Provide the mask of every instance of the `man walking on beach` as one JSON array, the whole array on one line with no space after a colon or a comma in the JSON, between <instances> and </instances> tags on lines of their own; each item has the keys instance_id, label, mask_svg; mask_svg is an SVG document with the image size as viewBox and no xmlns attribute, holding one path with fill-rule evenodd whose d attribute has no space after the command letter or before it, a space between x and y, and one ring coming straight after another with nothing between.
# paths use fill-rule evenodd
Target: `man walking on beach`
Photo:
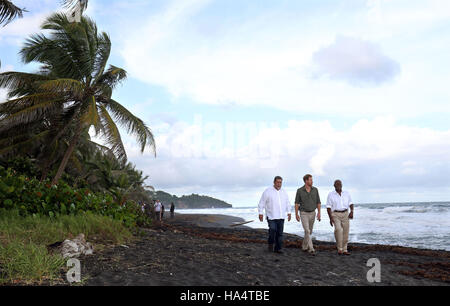
<instances>
[{"instance_id":1,"label":"man walking on beach","mask_svg":"<svg viewBox=\"0 0 450 306\"><path fill-rule=\"evenodd\" d=\"M321 204L318 189L312 186L313 182L312 175L306 174L303 178L304 186L298 189L296 194L295 203L295 208L296 218L299 223L301 221L304 231L304 235L302 247L303 251L308 252L312 255L315 255L315 250L312 241L311 236L316 215L316 208L317 210L317 219L320 223L321 217Z\"/></svg>"},{"instance_id":2,"label":"man walking on beach","mask_svg":"<svg viewBox=\"0 0 450 306\"><path fill-rule=\"evenodd\" d=\"M353 214L354 206L350 194L346 191L342 191L342 183L339 179L334 182L335 191L330 192L328 196L326 205L328 214L330 219L330 224L335 227L334 232L338 251L338 255L350 255L347 249L348 240L349 232L349 219L353 219ZM350 207L350 214L347 212Z\"/></svg>"},{"instance_id":3,"label":"man walking on beach","mask_svg":"<svg viewBox=\"0 0 450 306\"><path fill-rule=\"evenodd\" d=\"M263 222L263 214L265 210L269 228L268 247L269 251L281 254L283 229L284 229L284 220L288 215L288 222L291 218L291 205L290 205L287 192L283 189L281 189L282 183L282 179L279 175L274 178L274 185L266 189L263 193L258 205L259 217L260 221Z\"/></svg>"}]
</instances>

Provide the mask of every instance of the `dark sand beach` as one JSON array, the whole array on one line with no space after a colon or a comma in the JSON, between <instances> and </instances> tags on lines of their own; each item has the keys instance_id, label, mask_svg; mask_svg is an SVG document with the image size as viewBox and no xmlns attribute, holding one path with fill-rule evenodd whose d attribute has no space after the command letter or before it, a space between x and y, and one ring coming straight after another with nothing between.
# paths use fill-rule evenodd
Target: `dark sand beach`
<instances>
[{"instance_id":1,"label":"dark sand beach","mask_svg":"<svg viewBox=\"0 0 450 306\"><path fill-rule=\"evenodd\" d=\"M285 243L284 254L268 253L266 243L267 231L240 226L234 228L229 225L242 220L238 218L220 215L192 215L176 214L175 219L165 219L162 225L149 229L142 229L142 235L132 243L104 250L93 255L81 258L84 285L186 285L191 286L214 285L280 285L284 286L323 285L450 285L450 252L381 245L358 244L352 243L348 245L352 256L338 256L333 243L314 241L318 253L315 257L305 253L298 248L303 238L295 235L285 234ZM368 258L378 258L381 263L381 283L369 283L366 277L367 271L371 268L366 265Z\"/></svg>"}]
</instances>

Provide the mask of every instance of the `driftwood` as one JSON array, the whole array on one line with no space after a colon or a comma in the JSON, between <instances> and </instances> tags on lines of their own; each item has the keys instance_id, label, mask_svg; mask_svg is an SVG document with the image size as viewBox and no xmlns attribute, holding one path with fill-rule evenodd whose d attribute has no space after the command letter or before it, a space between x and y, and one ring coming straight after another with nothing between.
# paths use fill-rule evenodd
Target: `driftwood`
<instances>
[{"instance_id":1,"label":"driftwood","mask_svg":"<svg viewBox=\"0 0 450 306\"><path fill-rule=\"evenodd\" d=\"M231 225L230 226L230 227L234 227L246 224L253 222L253 220L249 220L251 221L238 222Z\"/></svg>"}]
</instances>

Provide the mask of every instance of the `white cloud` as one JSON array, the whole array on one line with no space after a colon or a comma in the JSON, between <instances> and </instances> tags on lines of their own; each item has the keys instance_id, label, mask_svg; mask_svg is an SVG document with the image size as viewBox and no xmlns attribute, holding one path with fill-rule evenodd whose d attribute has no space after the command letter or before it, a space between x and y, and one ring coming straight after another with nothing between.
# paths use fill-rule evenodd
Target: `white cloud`
<instances>
[{"instance_id":1,"label":"white cloud","mask_svg":"<svg viewBox=\"0 0 450 306\"><path fill-rule=\"evenodd\" d=\"M368 9L362 17L369 22L369 28L372 34L385 37L394 36L401 34L411 35L412 30L416 35L438 24L443 21L448 21L450 18L450 2L446 0L429 0L425 1L421 0L368 0L366 3Z\"/></svg>"},{"instance_id":2,"label":"white cloud","mask_svg":"<svg viewBox=\"0 0 450 306\"><path fill-rule=\"evenodd\" d=\"M232 194L236 192L250 200L248 197L262 187L268 185L275 175L283 175L286 188L294 190L305 173L312 173L318 186L331 186L334 179L341 178L348 187L358 191L358 201L366 202L379 198L379 192L386 192L385 199L390 196L395 196L395 192L416 192L425 188L442 191L450 182L450 131L439 131L430 129L405 126L399 124L391 117L380 117L373 120L360 120L346 130L335 129L328 121L290 121L287 127L283 128L272 126L258 127L255 135L247 142L239 145L235 142L224 142L223 138L232 138L241 133L246 132L241 129L227 130L225 124L219 124L223 130L216 129L215 134L211 138L211 130L207 131L208 122L198 122L194 125L188 125L180 122L174 125L165 124L155 129L157 136L158 156L155 160L148 152L142 156L136 146L127 143L129 158L150 176L150 183L160 189L188 192L216 193L229 199L233 198ZM209 152L208 147L216 147L214 153Z\"/></svg>"},{"instance_id":3,"label":"white cloud","mask_svg":"<svg viewBox=\"0 0 450 306\"><path fill-rule=\"evenodd\" d=\"M313 55L313 60L317 70L316 73L319 77L323 75L330 77L331 79L344 80L353 85L362 86L371 85L369 86L378 85L390 81L400 72L400 67L397 62L383 54L380 47L378 45L356 38L344 36L338 36L334 43L317 51Z\"/></svg>"},{"instance_id":4,"label":"white cloud","mask_svg":"<svg viewBox=\"0 0 450 306\"><path fill-rule=\"evenodd\" d=\"M450 112L449 95L444 89L450 80L448 74L430 68L443 64L430 49L437 53L446 46L436 41L430 42L427 50L416 46L428 44L427 35L401 42L401 38L379 42L386 37L375 31L375 21L371 20L367 9L358 21L358 27L344 22L331 29L328 24L322 27L316 23L287 17L281 13L275 16L267 16L261 13L243 21L218 25L209 19L208 27L220 27L219 36L209 33L203 23L197 23L202 10L210 1L173 1L163 10L149 15L148 20L139 24L134 21L122 25L121 53L130 76L150 84L164 87L176 98L188 97L196 102L219 105L249 106L260 105L274 107L289 111L356 116L371 116L393 114L397 116L413 116L436 112ZM330 64L325 72L332 77L343 77L348 80L361 80L365 83L384 84L375 88L355 87L343 82L336 82L327 78L312 79L311 74L314 69L312 63L313 53L330 44L340 34L353 37L351 47L357 46L364 47L365 53L351 52L349 56L360 55L357 63L346 58L345 65L330 71ZM418 24L410 24L417 19L407 17L400 34L404 35L404 27L410 26L410 31L414 31ZM377 50L378 46L398 61L398 65ZM393 11L397 8L383 7L383 16ZM348 18L358 14L349 12L339 18ZM402 72L397 78L393 79L401 65ZM335 57L324 58L327 62L340 59ZM389 33L390 28L384 28L385 33ZM436 19L444 18L441 13ZM436 11L429 11L429 15Z\"/></svg>"},{"instance_id":5,"label":"white cloud","mask_svg":"<svg viewBox=\"0 0 450 306\"><path fill-rule=\"evenodd\" d=\"M14 70L14 66L10 64L3 64L5 65L1 65L0 68L0 73L3 72L9 71L13 71Z\"/></svg>"},{"instance_id":6,"label":"white cloud","mask_svg":"<svg viewBox=\"0 0 450 306\"><path fill-rule=\"evenodd\" d=\"M4 27L0 27L0 43L4 44L5 43L18 46L23 43L25 38L31 34L40 32L40 27L44 20L50 13L50 11L45 11L37 13L34 14L26 13L23 18L17 19L11 23Z\"/></svg>"}]
</instances>

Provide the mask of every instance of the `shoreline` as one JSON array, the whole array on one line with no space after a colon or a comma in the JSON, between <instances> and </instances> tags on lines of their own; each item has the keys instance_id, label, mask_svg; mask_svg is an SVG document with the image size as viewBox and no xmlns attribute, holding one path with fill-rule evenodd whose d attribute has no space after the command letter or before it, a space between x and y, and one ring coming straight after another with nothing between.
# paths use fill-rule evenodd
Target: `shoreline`
<instances>
[{"instance_id":1,"label":"shoreline","mask_svg":"<svg viewBox=\"0 0 450 306\"><path fill-rule=\"evenodd\" d=\"M244 225L233 227L229 226L235 222L244 222L245 219L233 216L220 214L183 214L179 213L183 216L173 223L177 225L203 228L222 229L233 229L231 228L245 230L263 235L264 239L267 240L267 228L254 228ZM395 249L399 250L403 249L404 252L419 253L420 252L442 254L437 256L439 257L443 254L447 254L448 258L450 258L450 251L443 249L439 249L421 248L406 246L390 244L366 243L362 242L349 242L348 244L349 248L362 247L368 248ZM297 234L283 232L284 241L288 240L288 245L291 246L290 242L293 240L301 241L303 237ZM331 241L317 240L313 238L314 245L323 246L335 246L335 241Z\"/></svg>"},{"instance_id":2,"label":"shoreline","mask_svg":"<svg viewBox=\"0 0 450 306\"><path fill-rule=\"evenodd\" d=\"M450 252L382 245L374 245L355 243L349 243L350 256L338 256L333 242L313 241L318 252L316 256L312 256L300 250L301 237L291 234L285 234L284 254L268 253L267 248L267 230L250 228L245 226L229 227L230 223L242 220L236 217L206 214L192 215L177 213L172 220L167 216L161 224L149 229L142 229L143 234L127 246L118 246L81 259L86 280L85 285L171 285L199 286L204 285L240 286L277 285L287 286L314 285L450 285ZM367 261L371 258L379 258L381 265L381 283L371 283L367 282Z\"/></svg>"},{"instance_id":3,"label":"shoreline","mask_svg":"<svg viewBox=\"0 0 450 306\"><path fill-rule=\"evenodd\" d=\"M450 250L444 248L423 246L415 246L404 244L369 242L349 241L349 244L358 245L364 245L368 246L373 245L377 245L391 247L408 248L420 250L435 251L439 251L450 252ZM228 225L238 221L233 219L240 219L241 223L245 221L243 218L234 216L221 214L211 213L183 213L182 209L178 210L178 214L186 215L203 216L220 216L224 219L221 222L217 223L217 227L228 227ZM289 228L285 227L283 236L288 235L292 235L302 239L303 229L300 224L299 226L300 235L298 232L289 232ZM264 226L260 227L245 226L249 228L256 230L267 230L266 222L264 221ZM317 242L335 243L334 236L329 240L322 240L318 239ZM205 223L204 227L215 227L206 223ZM291 222L295 222L295 216L293 215ZM256 219L253 223L256 224L260 222ZM314 233L313 234L313 241L316 241ZM330 229L331 234L334 229ZM231 219L226 219L229 217ZM241 228L240 226L237 228Z\"/></svg>"}]
</instances>

